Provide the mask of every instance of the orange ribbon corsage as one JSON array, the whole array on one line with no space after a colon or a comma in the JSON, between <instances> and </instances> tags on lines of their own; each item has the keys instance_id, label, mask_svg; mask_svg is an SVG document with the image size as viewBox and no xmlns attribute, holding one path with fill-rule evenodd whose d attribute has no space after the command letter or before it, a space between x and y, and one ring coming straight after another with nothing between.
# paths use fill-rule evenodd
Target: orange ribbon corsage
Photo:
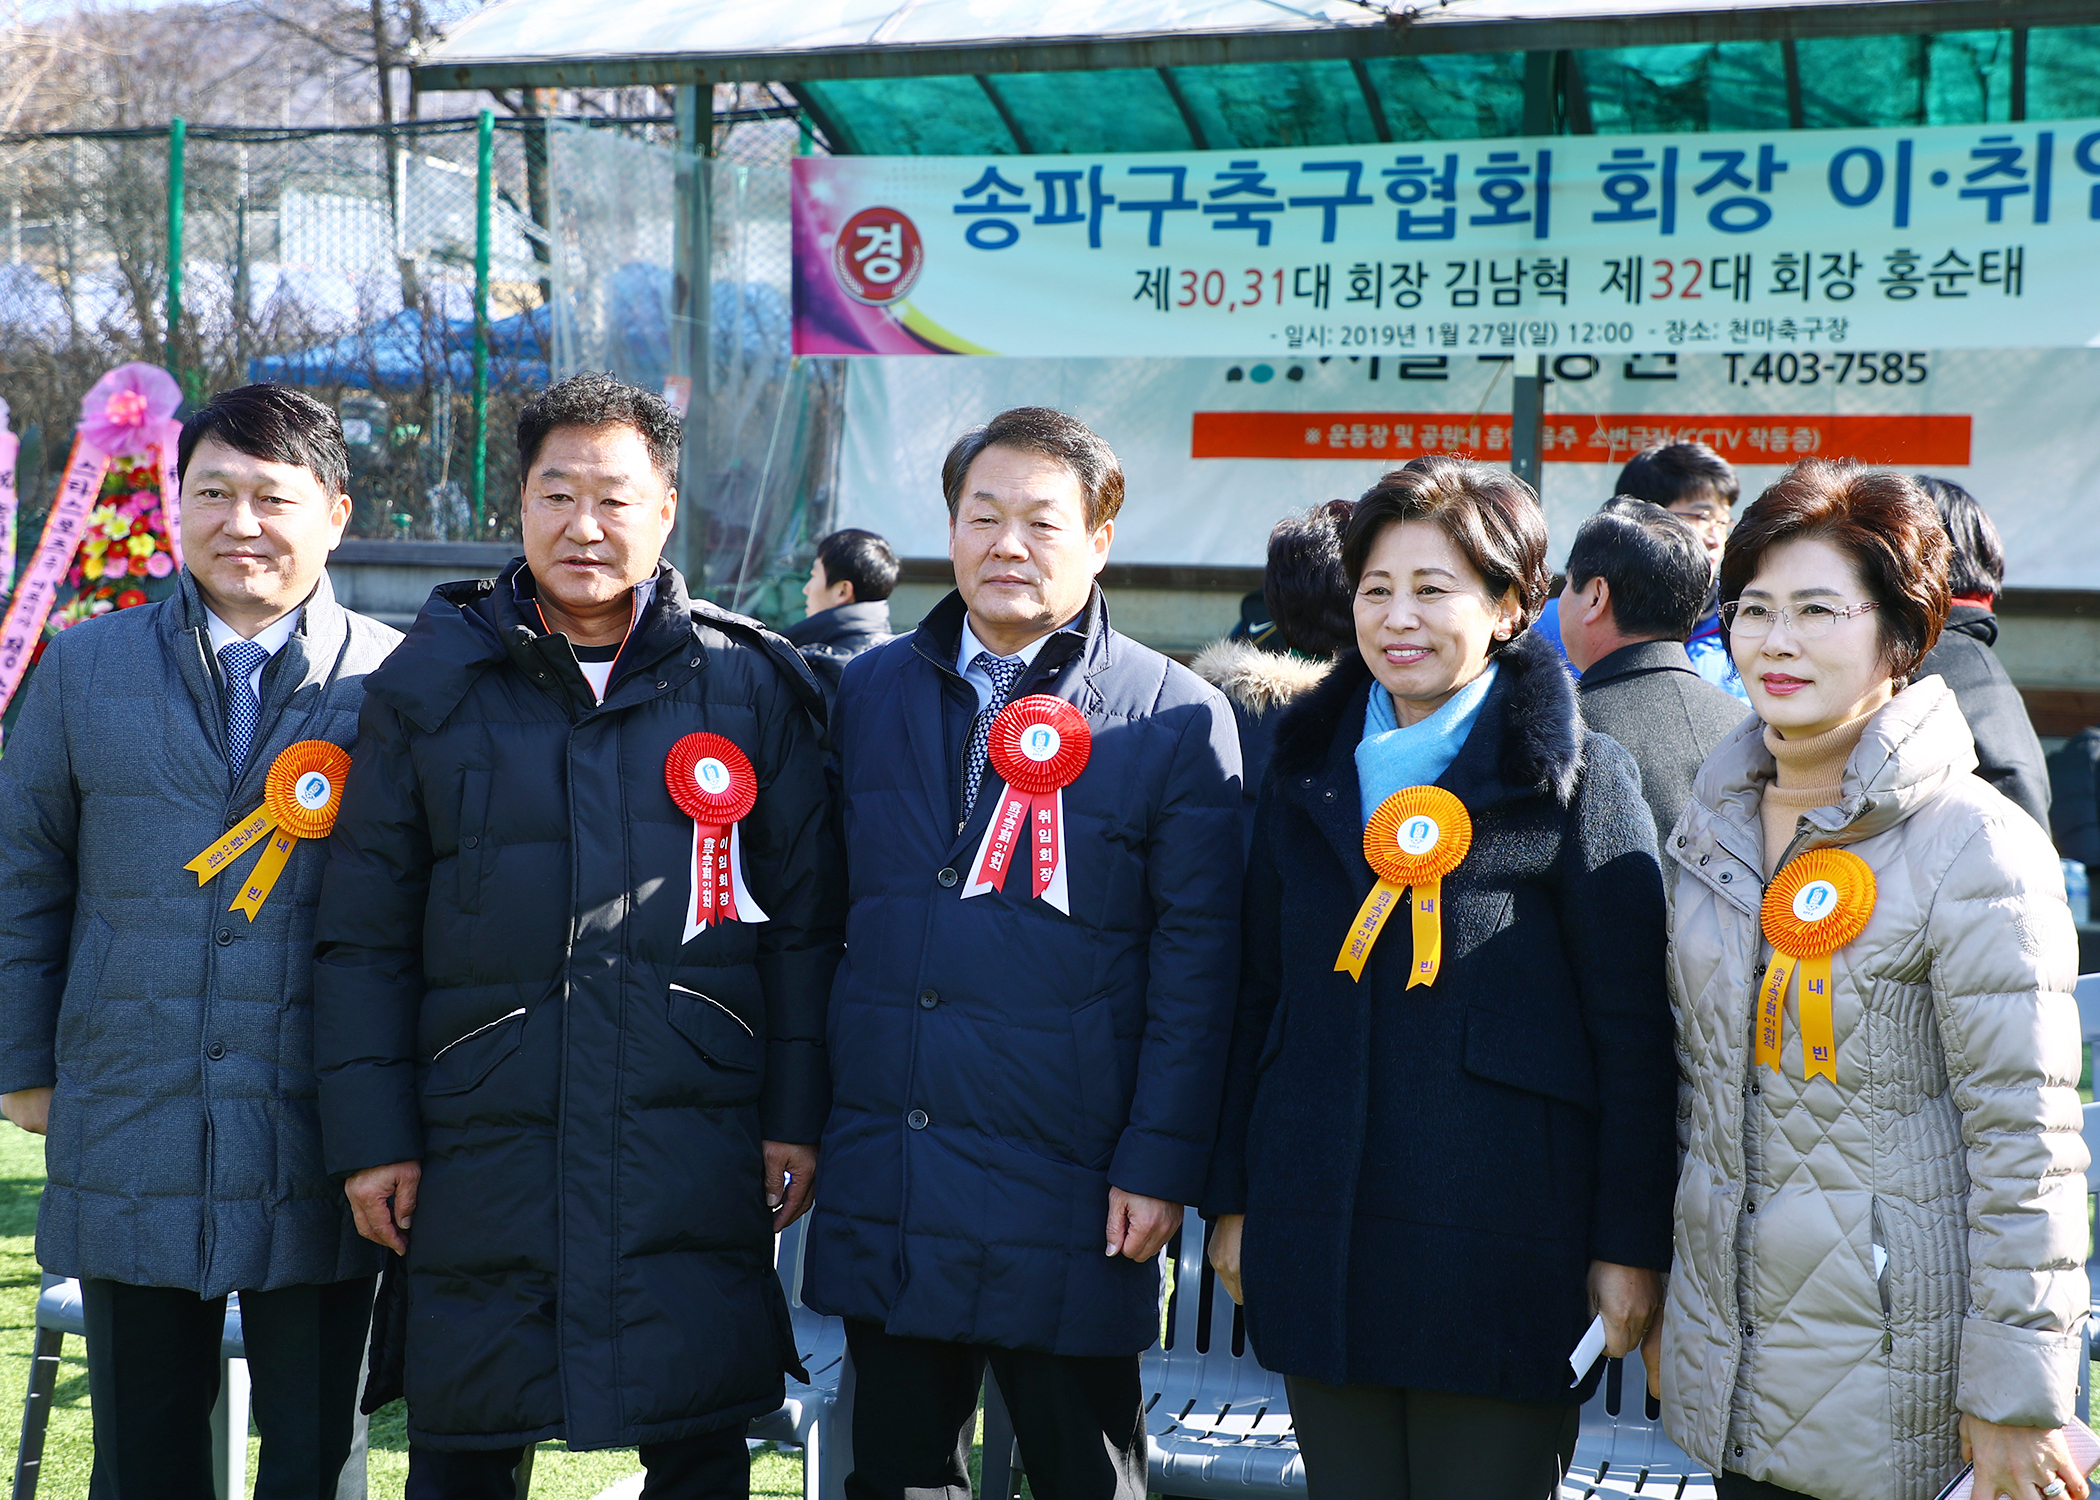
<instances>
[{"instance_id":1,"label":"orange ribbon corsage","mask_svg":"<svg viewBox=\"0 0 2100 1500\"><path fill-rule=\"evenodd\" d=\"M1383 926L1405 892L1412 890L1414 956L1407 988L1434 983L1441 958L1440 881L1457 868L1469 852L1472 835L1470 816L1458 797L1441 788L1424 785L1401 789L1382 801L1364 828L1364 857L1380 878L1361 906L1334 966L1360 982L1362 969Z\"/></svg>"},{"instance_id":2,"label":"orange ribbon corsage","mask_svg":"<svg viewBox=\"0 0 2100 1500\"><path fill-rule=\"evenodd\" d=\"M1766 890L1761 909L1761 926L1774 952L1759 994L1753 1061L1780 1070L1781 1037L1788 984L1798 966L1801 977L1800 1026L1803 1044L1804 1079L1820 1074L1836 1084L1831 954L1857 937L1867 924L1875 904L1876 886L1872 869L1857 854L1841 849L1819 847L1787 863Z\"/></svg>"},{"instance_id":3,"label":"orange ribbon corsage","mask_svg":"<svg viewBox=\"0 0 2100 1500\"><path fill-rule=\"evenodd\" d=\"M256 812L184 866L198 875L200 887L216 876L267 834L274 834L229 910L245 912L252 922L285 867L294 844L301 838L324 838L332 831L352 758L340 746L322 740L307 740L294 743L279 754L266 775L264 804Z\"/></svg>"}]
</instances>

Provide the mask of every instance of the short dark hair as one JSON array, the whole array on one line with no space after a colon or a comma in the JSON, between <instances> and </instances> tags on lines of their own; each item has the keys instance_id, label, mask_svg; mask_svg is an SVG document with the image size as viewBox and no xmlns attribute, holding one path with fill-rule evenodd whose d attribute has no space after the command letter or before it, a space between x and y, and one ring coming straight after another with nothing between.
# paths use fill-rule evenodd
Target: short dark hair
<instances>
[{"instance_id":1,"label":"short dark hair","mask_svg":"<svg viewBox=\"0 0 2100 1500\"><path fill-rule=\"evenodd\" d=\"M596 427L617 423L633 427L644 439L652 465L667 484L675 487L682 434L680 418L659 395L627 383L604 371L575 373L552 384L528 401L517 418L516 437L521 485L526 482L549 433L559 427Z\"/></svg>"},{"instance_id":2,"label":"short dark hair","mask_svg":"<svg viewBox=\"0 0 2100 1500\"><path fill-rule=\"evenodd\" d=\"M1601 576L1608 586L1611 611L1617 629L1625 635L1683 641L1691 636L1703 612L1713 574L1704 544L1684 521L1653 502L1623 496L1614 498L1583 522L1569 550L1566 577L1578 590Z\"/></svg>"},{"instance_id":3,"label":"short dark hair","mask_svg":"<svg viewBox=\"0 0 2100 1500\"><path fill-rule=\"evenodd\" d=\"M1647 501L1668 508L1679 501L1713 499L1733 509L1740 496L1740 485L1732 466L1709 446L1698 441L1650 446L1635 455L1622 469L1614 494Z\"/></svg>"},{"instance_id":4,"label":"short dark hair","mask_svg":"<svg viewBox=\"0 0 2100 1500\"><path fill-rule=\"evenodd\" d=\"M1085 499L1085 523L1090 533L1116 517L1124 498L1124 475L1110 445L1074 417L1051 408L1025 407L1009 410L964 433L950 449L942 466L943 491L952 524L959 508L963 485L972 464L987 448L1002 447L1040 454L1063 463L1080 483Z\"/></svg>"},{"instance_id":5,"label":"short dark hair","mask_svg":"<svg viewBox=\"0 0 2100 1500\"><path fill-rule=\"evenodd\" d=\"M1536 620L1548 594L1547 527L1533 488L1508 471L1445 455L1418 457L1382 476L1359 500L1343 539L1343 565L1352 593L1358 585L1373 545L1388 525L1424 519L1440 527L1484 580L1494 598L1516 595L1522 618L1510 641L1515 641ZM1507 648L1509 641L1490 644L1490 655Z\"/></svg>"},{"instance_id":6,"label":"short dark hair","mask_svg":"<svg viewBox=\"0 0 2100 1500\"><path fill-rule=\"evenodd\" d=\"M1952 545L1949 573L1950 592L1954 597L1994 597L2001 592L2005 568L2002 541L1987 512L1963 486L1940 478L1921 474L1912 476L1933 501Z\"/></svg>"},{"instance_id":7,"label":"short dark hair","mask_svg":"<svg viewBox=\"0 0 2100 1500\"><path fill-rule=\"evenodd\" d=\"M178 443L177 480L186 472L197 444L207 436L249 457L307 468L331 498L349 490L349 456L337 412L301 391L260 382L217 394L184 422Z\"/></svg>"},{"instance_id":8,"label":"short dark hair","mask_svg":"<svg viewBox=\"0 0 2100 1500\"><path fill-rule=\"evenodd\" d=\"M1262 593L1269 615L1291 649L1313 656L1331 656L1350 648L1355 640L1351 586L1342 566L1342 539L1355 506L1351 501L1335 499L1279 521L1270 533Z\"/></svg>"},{"instance_id":9,"label":"short dark hair","mask_svg":"<svg viewBox=\"0 0 2100 1500\"><path fill-rule=\"evenodd\" d=\"M833 532L820 540L817 546L817 557L823 567L826 581L834 585L843 582L853 584L855 603L885 600L891 595L899 574L899 562L891 544L881 535L862 529L849 528Z\"/></svg>"},{"instance_id":10,"label":"short dark hair","mask_svg":"<svg viewBox=\"0 0 2100 1500\"><path fill-rule=\"evenodd\" d=\"M1756 576L1764 552L1778 543L1805 538L1825 539L1850 558L1872 598L1884 659L1893 678L1907 679L1938 640L1950 606L1948 567L1951 545L1930 498L1910 476L1849 462L1810 458L1795 463L1751 505L1733 530L1721 561L1719 592L1722 604L1736 601Z\"/></svg>"}]
</instances>

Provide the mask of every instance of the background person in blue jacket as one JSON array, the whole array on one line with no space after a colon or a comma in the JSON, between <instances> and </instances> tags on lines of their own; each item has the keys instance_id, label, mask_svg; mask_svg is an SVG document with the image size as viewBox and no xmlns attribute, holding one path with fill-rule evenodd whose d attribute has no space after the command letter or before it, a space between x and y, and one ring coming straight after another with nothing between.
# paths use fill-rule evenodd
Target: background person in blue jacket
<instances>
[{"instance_id":1,"label":"background person in blue jacket","mask_svg":"<svg viewBox=\"0 0 2100 1500\"><path fill-rule=\"evenodd\" d=\"M842 777L850 898L847 953L834 985L828 1026L834 1090L804 1295L810 1305L844 1317L857 1376L850 1494L858 1500L969 1499L967 1460L979 1387L988 1361L1007 1400L1034 1494L1049 1500L1142 1496L1147 1484L1138 1356L1158 1336L1158 1254L1204 1182L1216 1120L1237 965L1241 851L1237 731L1224 698L1182 667L1112 631L1095 577L1106 561L1125 485L1113 452L1085 426L1057 411L1024 407L963 435L943 465L957 588L915 630L853 661L844 675L834 726ZM974 897L969 874L1004 785L987 764L987 732L1003 705L1036 693L1074 704L1091 728L1091 758L1062 796L1069 914L1034 896L1027 872Z\"/></svg>"},{"instance_id":2,"label":"background person in blue jacket","mask_svg":"<svg viewBox=\"0 0 2100 1500\"><path fill-rule=\"evenodd\" d=\"M1343 543L1344 566L1355 587L1356 648L1285 718L1262 795L1247 886L1242 987L1207 1214L1217 1219L1208 1254L1229 1291L1244 1296L1249 1339L1265 1367L1285 1374L1312 1500L1547 1500L1573 1454L1582 1388L1570 1389L1568 1357L1597 1311L1606 1316L1609 1353L1629 1353L1655 1314L1670 1253L1675 1075L1664 971L1665 911L1653 829L1632 759L1614 740L1585 730L1572 683L1547 644L1527 630L1547 590L1545 525L1529 487L1502 470L1431 456L1388 474L1360 501ZM1457 797L1472 821L1471 848L1441 883L1441 964L1428 986L1407 987L1416 954L1407 922L1387 923L1357 981L1335 964L1374 878L1363 848L1370 813L1398 790L1428 785Z\"/></svg>"}]
</instances>

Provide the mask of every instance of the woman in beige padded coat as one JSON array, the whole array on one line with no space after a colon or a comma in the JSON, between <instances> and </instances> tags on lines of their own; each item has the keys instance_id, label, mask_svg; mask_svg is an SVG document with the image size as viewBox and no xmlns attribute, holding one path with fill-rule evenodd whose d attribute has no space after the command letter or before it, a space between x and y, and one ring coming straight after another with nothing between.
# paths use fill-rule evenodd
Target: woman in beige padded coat
<instances>
[{"instance_id":1,"label":"woman in beige padded coat","mask_svg":"<svg viewBox=\"0 0 2100 1500\"><path fill-rule=\"evenodd\" d=\"M1977 1500L2085 1500L2087 1488L2059 1431L2073 1413L2087 1281L2075 937L2054 852L2032 819L1977 777L1970 732L1941 679L1905 680L1936 638L1948 607L1947 545L1930 502L1907 477L1813 459L1794 466L1743 515L1721 566L1722 620L1757 715L1711 755L1663 852L1673 890L1671 974L1684 1082L1674 1267L1660 1334L1660 1389L1670 1435L1715 1473L1721 1500L1807 1495L1824 1500L1930 1500L1973 1453ZM1829 1000L1803 1008L1810 963L1800 965L1759 1048L1760 1009L1775 930L1794 948L1833 895L1863 929L1830 957ZM1817 849L1850 851L1873 875L1870 905L1840 876L1818 896L1789 894L1846 859ZM1760 923L1768 883L1781 889L1772 929ZM1804 1065L1828 1026L1828 1064Z\"/></svg>"}]
</instances>

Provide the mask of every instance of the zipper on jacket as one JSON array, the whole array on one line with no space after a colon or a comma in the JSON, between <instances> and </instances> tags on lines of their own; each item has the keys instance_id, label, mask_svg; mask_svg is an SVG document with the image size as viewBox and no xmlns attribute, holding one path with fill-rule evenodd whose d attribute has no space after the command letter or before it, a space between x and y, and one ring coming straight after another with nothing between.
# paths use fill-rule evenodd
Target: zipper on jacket
<instances>
[{"instance_id":1,"label":"zipper on jacket","mask_svg":"<svg viewBox=\"0 0 2100 1500\"><path fill-rule=\"evenodd\" d=\"M489 1032L516 1018L526 1014L526 1009L522 1006L490 1022L456 1038L434 1053L431 1059L433 1064L455 1047L462 1043Z\"/></svg>"},{"instance_id":2,"label":"zipper on jacket","mask_svg":"<svg viewBox=\"0 0 2100 1500\"><path fill-rule=\"evenodd\" d=\"M1882 1348L1884 1354L1891 1352L1893 1341L1893 1313L1889 1269L1891 1258L1885 1246L1886 1236L1883 1227L1878 1195L1870 1198L1870 1247L1873 1263L1873 1269L1884 1325Z\"/></svg>"},{"instance_id":3,"label":"zipper on jacket","mask_svg":"<svg viewBox=\"0 0 2100 1500\"><path fill-rule=\"evenodd\" d=\"M721 1002L701 992L676 983L670 983L669 990L690 996L715 1007L735 1022L747 1035L755 1038L755 1030L732 1010Z\"/></svg>"}]
</instances>

